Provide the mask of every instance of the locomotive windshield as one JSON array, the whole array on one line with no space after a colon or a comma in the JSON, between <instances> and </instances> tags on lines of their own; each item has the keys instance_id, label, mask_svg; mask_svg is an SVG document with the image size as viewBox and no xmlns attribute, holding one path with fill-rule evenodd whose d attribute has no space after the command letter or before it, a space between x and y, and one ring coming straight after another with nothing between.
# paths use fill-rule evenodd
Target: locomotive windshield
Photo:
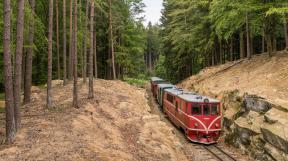
<instances>
[{"instance_id":1,"label":"locomotive windshield","mask_svg":"<svg viewBox=\"0 0 288 161\"><path fill-rule=\"evenodd\" d=\"M207 116L210 115L210 108L208 104L204 105L203 106L203 115Z\"/></svg>"},{"instance_id":2,"label":"locomotive windshield","mask_svg":"<svg viewBox=\"0 0 288 161\"><path fill-rule=\"evenodd\" d=\"M219 105L215 104L212 104L211 107L211 114L214 115L219 115L220 112Z\"/></svg>"},{"instance_id":3,"label":"locomotive windshield","mask_svg":"<svg viewBox=\"0 0 288 161\"><path fill-rule=\"evenodd\" d=\"M218 104L200 104L194 103L192 104L191 113L193 115L203 115L207 116L212 115L212 116L219 115L220 113L220 109Z\"/></svg>"},{"instance_id":4,"label":"locomotive windshield","mask_svg":"<svg viewBox=\"0 0 288 161\"><path fill-rule=\"evenodd\" d=\"M192 107L192 115L201 115L201 106L198 104L193 104Z\"/></svg>"}]
</instances>

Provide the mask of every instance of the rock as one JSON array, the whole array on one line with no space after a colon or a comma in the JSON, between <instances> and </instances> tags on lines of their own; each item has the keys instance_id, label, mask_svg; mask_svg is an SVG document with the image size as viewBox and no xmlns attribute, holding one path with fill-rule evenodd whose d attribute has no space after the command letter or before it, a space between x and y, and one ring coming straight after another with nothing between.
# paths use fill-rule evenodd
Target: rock
<instances>
[{"instance_id":1,"label":"rock","mask_svg":"<svg viewBox=\"0 0 288 161\"><path fill-rule=\"evenodd\" d=\"M261 125L262 125L264 120L264 116L263 115L259 115L257 112L251 111L244 117L239 117L235 122L236 125L242 128L244 128L249 130L253 133L256 134L260 134L261 132L260 127L261 129Z\"/></svg>"},{"instance_id":2,"label":"rock","mask_svg":"<svg viewBox=\"0 0 288 161\"><path fill-rule=\"evenodd\" d=\"M288 113L274 108L273 108L265 114L265 121L266 121L261 129L261 131L263 134L265 140L277 148L282 150L287 153L288 153L288 121L287 116L288 118Z\"/></svg>"},{"instance_id":3,"label":"rock","mask_svg":"<svg viewBox=\"0 0 288 161\"><path fill-rule=\"evenodd\" d=\"M248 111L252 110L253 111L260 113L265 113L271 109L272 107L272 105L263 98L253 95L251 95L245 94L244 97L244 102L243 100L245 110Z\"/></svg>"},{"instance_id":4,"label":"rock","mask_svg":"<svg viewBox=\"0 0 288 161\"><path fill-rule=\"evenodd\" d=\"M265 152L269 154L269 156L271 156L274 160L281 161L287 161L288 157L288 155L283 152L281 152L270 144L268 143L266 143L264 147Z\"/></svg>"}]
</instances>

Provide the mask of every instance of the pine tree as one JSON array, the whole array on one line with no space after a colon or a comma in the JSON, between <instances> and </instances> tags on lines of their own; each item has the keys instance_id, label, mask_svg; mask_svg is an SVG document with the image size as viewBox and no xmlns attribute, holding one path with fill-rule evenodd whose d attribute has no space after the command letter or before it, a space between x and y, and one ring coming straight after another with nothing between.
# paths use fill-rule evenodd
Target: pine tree
<instances>
[{"instance_id":1,"label":"pine tree","mask_svg":"<svg viewBox=\"0 0 288 161\"><path fill-rule=\"evenodd\" d=\"M114 81L116 79L116 75L115 60L114 44L113 31L112 12L112 4L111 0L107 0L109 1L109 26L110 42L111 54L112 58L111 56L112 62L112 71Z\"/></svg>"},{"instance_id":2,"label":"pine tree","mask_svg":"<svg viewBox=\"0 0 288 161\"><path fill-rule=\"evenodd\" d=\"M66 25L66 0L63 0L63 85L65 86L67 83L67 58L66 60L67 56L67 37L66 28L67 30Z\"/></svg>"},{"instance_id":3,"label":"pine tree","mask_svg":"<svg viewBox=\"0 0 288 161\"><path fill-rule=\"evenodd\" d=\"M11 40L10 41L11 32L10 34L11 28L11 4L10 0L4 0L3 11L4 9L4 35L3 39L4 59L4 76L5 96L5 103L6 123L6 142L9 144L13 143L15 136L15 129L14 110L14 105L13 88L12 83L13 85L11 58L10 44Z\"/></svg>"},{"instance_id":4,"label":"pine tree","mask_svg":"<svg viewBox=\"0 0 288 161\"><path fill-rule=\"evenodd\" d=\"M23 47L23 40L24 34L23 36L24 28L24 5L25 1L23 0L18 0L17 5L17 26L16 45L15 65L15 69L14 88L14 105L15 125L17 131L20 128L21 120L20 108L21 104L21 89L22 71L22 67Z\"/></svg>"},{"instance_id":5,"label":"pine tree","mask_svg":"<svg viewBox=\"0 0 288 161\"><path fill-rule=\"evenodd\" d=\"M93 40L94 42L93 37L93 33L94 35L93 31L94 25L93 26L94 16L94 2L91 2L90 20L90 43L91 43L90 47L89 58L89 89L88 98L90 99L94 97L93 86L93 43L94 45Z\"/></svg>"},{"instance_id":6,"label":"pine tree","mask_svg":"<svg viewBox=\"0 0 288 161\"><path fill-rule=\"evenodd\" d=\"M48 69L47 86L47 108L51 108L52 106L52 59L53 39L53 0L49 0L49 19L48 40Z\"/></svg>"},{"instance_id":7,"label":"pine tree","mask_svg":"<svg viewBox=\"0 0 288 161\"><path fill-rule=\"evenodd\" d=\"M78 22L77 24L78 19L78 15L77 0L74 0L74 12L73 19L74 17L73 30L74 28L73 33L72 39L73 41L72 47L73 45L72 53L73 71L73 79L74 77L73 86L73 105L76 109L77 108L79 107L78 102L78 93L77 84L78 80L77 71L77 38L78 40L77 33L77 28Z\"/></svg>"},{"instance_id":8,"label":"pine tree","mask_svg":"<svg viewBox=\"0 0 288 161\"><path fill-rule=\"evenodd\" d=\"M35 0L29 0L30 5L31 7L33 18L34 19L29 22L29 36L28 40L29 42L29 46L28 51L26 57L25 77L24 84L24 104L30 103L31 99L31 92L32 76L32 72L33 56L34 34L34 30L35 12Z\"/></svg>"},{"instance_id":9,"label":"pine tree","mask_svg":"<svg viewBox=\"0 0 288 161\"><path fill-rule=\"evenodd\" d=\"M58 5L59 1L54 2L56 3L56 7L55 5L56 9L56 43L57 47L56 45L57 51L57 75L59 80L61 79L60 70L61 70L60 65L60 50L59 35L59 9Z\"/></svg>"}]
</instances>

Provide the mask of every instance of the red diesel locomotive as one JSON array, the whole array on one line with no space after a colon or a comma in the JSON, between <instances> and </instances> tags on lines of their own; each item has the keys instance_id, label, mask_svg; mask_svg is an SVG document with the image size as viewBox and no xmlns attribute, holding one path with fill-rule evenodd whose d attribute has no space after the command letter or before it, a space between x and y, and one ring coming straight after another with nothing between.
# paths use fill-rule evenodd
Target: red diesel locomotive
<instances>
[{"instance_id":1,"label":"red diesel locomotive","mask_svg":"<svg viewBox=\"0 0 288 161\"><path fill-rule=\"evenodd\" d=\"M157 84L155 88L159 90L155 94L156 99L157 98L158 102L162 107L164 112L173 123L178 127L184 131L187 138L193 142L208 144L216 143L220 135L221 127L221 112L220 103L217 99L213 99L180 89L172 85L170 86L166 84ZM162 95L156 95L160 93Z\"/></svg>"}]
</instances>

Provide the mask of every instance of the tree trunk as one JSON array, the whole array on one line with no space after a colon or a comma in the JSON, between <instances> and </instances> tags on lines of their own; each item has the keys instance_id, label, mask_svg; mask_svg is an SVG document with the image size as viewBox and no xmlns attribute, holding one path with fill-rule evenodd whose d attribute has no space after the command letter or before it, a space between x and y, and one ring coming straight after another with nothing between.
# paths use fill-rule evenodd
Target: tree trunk
<instances>
[{"instance_id":1,"label":"tree trunk","mask_svg":"<svg viewBox=\"0 0 288 161\"><path fill-rule=\"evenodd\" d=\"M277 50L277 39L275 35L273 37L273 52L276 52Z\"/></svg>"},{"instance_id":2,"label":"tree trunk","mask_svg":"<svg viewBox=\"0 0 288 161\"><path fill-rule=\"evenodd\" d=\"M77 18L78 15L77 0L74 0L74 17L73 34L72 38L73 42L72 56L73 68L73 79L74 77L73 86L73 104L74 108L78 108L78 93L77 84L78 80L77 71L77 28L78 22L77 24L78 19Z\"/></svg>"},{"instance_id":3,"label":"tree trunk","mask_svg":"<svg viewBox=\"0 0 288 161\"><path fill-rule=\"evenodd\" d=\"M17 26L16 45L15 65L15 69L14 88L14 102L15 106L14 107L15 123L16 131L20 128L21 118L20 119L21 94L21 90L22 70L22 66L23 46L23 42L24 18L24 0L18 0L17 5Z\"/></svg>"},{"instance_id":4,"label":"tree trunk","mask_svg":"<svg viewBox=\"0 0 288 161\"><path fill-rule=\"evenodd\" d=\"M52 46L53 36L53 0L49 0L49 24L48 41L48 66L47 89L47 108L51 108L52 106L52 50L53 44Z\"/></svg>"},{"instance_id":5,"label":"tree trunk","mask_svg":"<svg viewBox=\"0 0 288 161\"><path fill-rule=\"evenodd\" d=\"M223 64L223 46L221 38L219 41L220 49L219 56L219 60L220 64Z\"/></svg>"},{"instance_id":6,"label":"tree trunk","mask_svg":"<svg viewBox=\"0 0 288 161\"><path fill-rule=\"evenodd\" d=\"M267 49L269 57L273 56L272 55L272 49L273 51L272 47L272 43L271 36L270 34L266 34L266 39Z\"/></svg>"},{"instance_id":7,"label":"tree trunk","mask_svg":"<svg viewBox=\"0 0 288 161\"><path fill-rule=\"evenodd\" d=\"M230 56L229 60L232 61L233 61L233 53L234 49L233 42L233 35L230 40Z\"/></svg>"},{"instance_id":8,"label":"tree trunk","mask_svg":"<svg viewBox=\"0 0 288 161\"><path fill-rule=\"evenodd\" d=\"M247 58L250 59L251 59L251 55L250 40L250 34L249 25L248 12L246 12L246 38L247 42L246 40L247 48Z\"/></svg>"},{"instance_id":9,"label":"tree trunk","mask_svg":"<svg viewBox=\"0 0 288 161\"><path fill-rule=\"evenodd\" d=\"M11 32L10 34L11 26L11 4L10 0L4 0L3 11L4 9L4 23L3 44L3 48L4 56L3 54L4 62L3 61L4 69L4 77L5 95L5 99L6 129L6 142L9 144L13 143L15 136L15 130L14 109L14 103L13 88L12 84L13 84L12 72L11 57L10 44L10 40Z\"/></svg>"},{"instance_id":10,"label":"tree trunk","mask_svg":"<svg viewBox=\"0 0 288 161\"><path fill-rule=\"evenodd\" d=\"M66 0L63 0L63 85L65 86L67 83L67 59L66 61L67 51L66 53L67 49L67 44L66 40L67 42L66 26Z\"/></svg>"},{"instance_id":11,"label":"tree trunk","mask_svg":"<svg viewBox=\"0 0 288 161\"><path fill-rule=\"evenodd\" d=\"M283 19L284 21L284 29L285 41L286 49L288 52L288 35L287 24L286 17L285 15Z\"/></svg>"},{"instance_id":12,"label":"tree trunk","mask_svg":"<svg viewBox=\"0 0 288 161\"><path fill-rule=\"evenodd\" d=\"M86 41L87 35L88 22L89 8L89 2L88 0L86 1L85 20L84 35L84 41L83 39L84 47L83 60L84 58L83 64L84 62L83 69L84 70L83 77L83 82L86 83L87 81L87 45Z\"/></svg>"},{"instance_id":13,"label":"tree trunk","mask_svg":"<svg viewBox=\"0 0 288 161\"><path fill-rule=\"evenodd\" d=\"M98 74L97 59L97 37L96 28L95 26L94 37L94 45L93 43L94 49L94 64L95 78L98 78ZM96 23L96 18L95 20L95 25Z\"/></svg>"},{"instance_id":14,"label":"tree trunk","mask_svg":"<svg viewBox=\"0 0 288 161\"><path fill-rule=\"evenodd\" d=\"M30 102L31 98L31 91L32 77L32 73L33 55L33 51L34 33L34 19L33 19L29 23L29 36L28 40L29 46L28 51L26 57L26 63L24 79L24 104L26 104ZM33 16L35 19L35 0L29 0L29 1L31 8Z\"/></svg>"},{"instance_id":15,"label":"tree trunk","mask_svg":"<svg viewBox=\"0 0 288 161\"><path fill-rule=\"evenodd\" d=\"M83 46L81 45L80 49L80 53L81 67L81 76L83 79L84 71L84 63L83 50ZM79 11L79 19L78 17L79 21L80 29L78 30L81 30L82 26L82 0L79 0L79 7L78 5Z\"/></svg>"},{"instance_id":16,"label":"tree trunk","mask_svg":"<svg viewBox=\"0 0 288 161\"><path fill-rule=\"evenodd\" d=\"M58 80L62 79L61 78L60 71L60 52L59 37L59 10L58 3L60 2L56 1L56 7L55 5L56 9L56 37L57 53L57 72Z\"/></svg>"},{"instance_id":17,"label":"tree trunk","mask_svg":"<svg viewBox=\"0 0 288 161\"><path fill-rule=\"evenodd\" d=\"M91 99L94 97L93 86L93 40L94 42L93 37L93 32L94 24L93 26L94 16L94 3L93 1L91 5L90 22L90 43L91 43L89 55L89 89L88 98Z\"/></svg>"},{"instance_id":18,"label":"tree trunk","mask_svg":"<svg viewBox=\"0 0 288 161\"><path fill-rule=\"evenodd\" d=\"M240 59L243 59L244 57L245 52L244 41L244 32L242 31L240 31Z\"/></svg>"},{"instance_id":19,"label":"tree trunk","mask_svg":"<svg viewBox=\"0 0 288 161\"><path fill-rule=\"evenodd\" d=\"M113 32L112 17L112 4L111 0L109 0L109 26L110 38L111 48L112 64L112 69L113 77L114 81L116 79L116 75L115 62L115 58L114 47Z\"/></svg>"},{"instance_id":20,"label":"tree trunk","mask_svg":"<svg viewBox=\"0 0 288 161\"><path fill-rule=\"evenodd\" d=\"M266 52L265 51L265 33L263 28L262 35L262 53Z\"/></svg>"},{"instance_id":21,"label":"tree trunk","mask_svg":"<svg viewBox=\"0 0 288 161\"><path fill-rule=\"evenodd\" d=\"M70 24L69 39L69 54L68 69L68 79L70 80L72 79L73 71L72 55L73 42L73 38L72 33L73 35L72 31L73 33L73 0L70 0Z\"/></svg>"}]
</instances>

